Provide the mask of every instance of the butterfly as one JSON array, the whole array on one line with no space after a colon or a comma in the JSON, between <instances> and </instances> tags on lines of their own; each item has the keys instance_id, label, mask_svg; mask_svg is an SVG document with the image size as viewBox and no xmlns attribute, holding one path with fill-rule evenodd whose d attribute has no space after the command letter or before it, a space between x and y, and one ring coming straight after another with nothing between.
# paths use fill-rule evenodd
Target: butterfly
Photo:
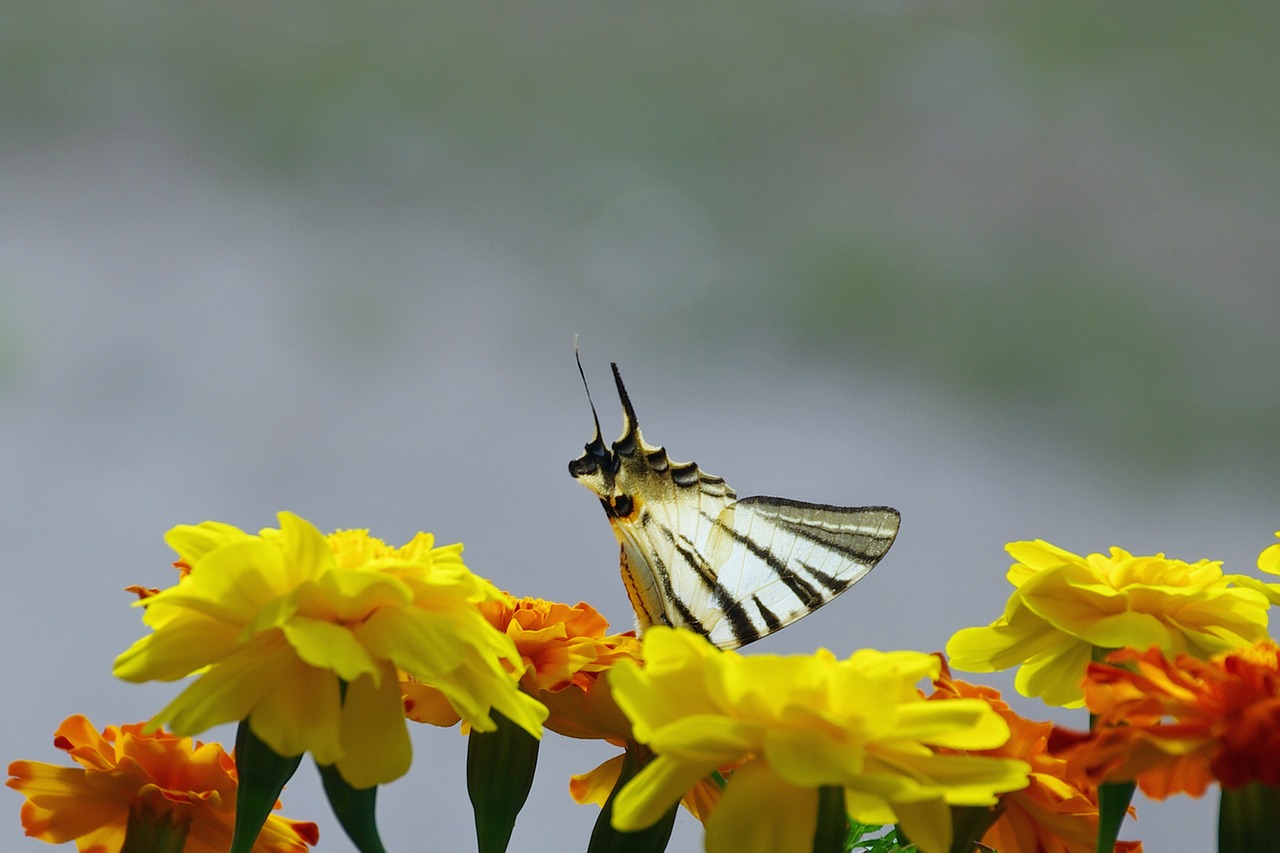
<instances>
[{"instance_id":1,"label":"butterfly","mask_svg":"<svg viewBox=\"0 0 1280 853\"><path fill-rule=\"evenodd\" d=\"M701 471L696 464L671 461L663 447L647 444L641 436L636 415L616 364L612 368L624 415L623 435L607 448L588 392L596 432L581 456L569 462L569 474L598 496L621 547L621 574L641 630L655 624L682 627L699 633L721 648L731 649L759 639L816 610L865 576L885 554L898 534L900 512L887 506L841 507L763 496L739 498L723 479Z\"/></svg>"}]
</instances>

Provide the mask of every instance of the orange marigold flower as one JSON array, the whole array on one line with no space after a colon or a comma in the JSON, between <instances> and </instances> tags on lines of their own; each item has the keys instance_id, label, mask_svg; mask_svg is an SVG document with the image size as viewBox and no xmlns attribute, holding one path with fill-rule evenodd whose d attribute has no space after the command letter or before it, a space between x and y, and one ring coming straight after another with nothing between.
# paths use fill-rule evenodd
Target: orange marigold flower
<instances>
[{"instance_id":1,"label":"orange marigold flower","mask_svg":"<svg viewBox=\"0 0 1280 853\"><path fill-rule=\"evenodd\" d=\"M237 781L234 760L217 744L206 744L163 732L144 734L144 724L108 726L100 734L86 717L77 714L64 720L55 733L55 745L66 752L82 767L72 768L32 761L11 762L7 785L28 797L20 816L27 835L53 844L74 840L80 853L107 853L121 850L130 813L144 815L179 828L187 826L185 853L224 853L230 846L234 824ZM318 841L317 825L272 815L268 818L253 849L254 853L302 853Z\"/></svg>"},{"instance_id":2,"label":"orange marigold flower","mask_svg":"<svg viewBox=\"0 0 1280 853\"><path fill-rule=\"evenodd\" d=\"M1094 853L1099 819L1096 789L1093 785L1079 785L1065 778L1066 761L1048 752L1048 743L1053 723L1027 720L1012 710L995 689L953 679L944 662L942 674L935 682L935 691L930 699L980 698L992 707L1009 725L1011 737L1003 746L984 750L970 750L969 754L1014 758L1025 761L1032 767L1027 788L1000 794L1000 815L979 841L994 850L1024 853ZM1142 842L1124 841L1116 844L1118 853L1142 853Z\"/></svg>"},{"instance_id":3,"label":"orange marigold flower","mask_svg":"<svg viewBox=\"0 0 1280 853\"><path fill-rule=\"evenodd\" d=\"M1088 667L1084 688L1086 703L1097 719L1092 735L1065 734L1052 746L1068 759L1070 768L1096 781L1136 781L1146 794L1157 799L1183 792L1199 797L1214 779L1230 790L1256 781L1271 786L1280 785L1280 649L1269 639L1249 647L1222 653L1205 662L1185 653L1171 660L1155 648L1142 653L1125 648Z\"/></svg>"},{"instance_id":4,"label":"orange marigold flower","mask_svg":"<svg viewBox=\"0 0 1280 853\"><path fill-rule=\"evenodd\" d=\"M599 677L619 659L638 660L641 646L632 632L609 635L607 620L584 601L573 605L505 594L503 599L479 603L479 610L490 623L511 638L525 666L520 678L520 689L546 705L551 715L544 724L550 730L569 737L609 740L620 745L630 736L630 724L612 701L606 682ZM407 717L418 721L449 727L460 719L433 689L409 678L402 682Z\"/></svg>"}]
</instances>

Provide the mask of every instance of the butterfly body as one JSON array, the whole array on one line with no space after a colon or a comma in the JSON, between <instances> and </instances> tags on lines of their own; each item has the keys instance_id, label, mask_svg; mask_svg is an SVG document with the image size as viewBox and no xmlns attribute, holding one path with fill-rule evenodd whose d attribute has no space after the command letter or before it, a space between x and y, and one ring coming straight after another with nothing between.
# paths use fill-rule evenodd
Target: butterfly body
<instances>
[{"instance_id":1,"label":"butterfly body","mask_svg":"<svg viewBox=\"0 0 1280 853\"><path fill-rule=\"evenodd\" d=\"M597 418L595 437L569 466L570 474L599 497L620 545L622 577L641 629L657 624L688 628L704 635L721 648L734 648L764 636L815 610L864 576L886 552L896 536L900 514L890 507L840 507L762 496L739 499L722 478L702 472L695 463L672 462L663 447L646 444L639 430L635 413L615 364L613 370L624 413L624 434L608 448L603 442Z\"/></svg>"}]
</instances>

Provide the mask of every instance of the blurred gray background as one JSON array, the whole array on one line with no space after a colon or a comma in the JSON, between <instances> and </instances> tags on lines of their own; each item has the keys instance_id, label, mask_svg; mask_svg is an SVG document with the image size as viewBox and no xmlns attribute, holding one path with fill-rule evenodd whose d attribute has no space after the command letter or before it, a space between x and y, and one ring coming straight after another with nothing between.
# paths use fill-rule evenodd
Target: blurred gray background
<instances>
[{"instance_id":1,"label":"blurred gray background","mask_svg":"<svg viewBox=\"0 0 1280 853\"><path fill-rule=\"evenodd\" d=\"M752 494L901 508L903 531L891 554L854 592L754 649L941 648L954 629L995 619L1007 594L1005 541L1041 537L1081 553L1119 546L1249 570L1279 524L1280 460L1275 451L1280 197L1279 10L1274 4L958 2L645 3L80 3L15 0L0 7L0 530L6 549L3 757L61 761L50 735L64 715L85 712L98 726L147 718L178 688L114 682L111 659L144 631L123 586L171 582L165 529L213 518L256 530L290 508L324 528L364 526L397 543L423 528L466 544L469 566L515 593L594 603L621 630L632 624L611 535L597 503L565 470L592 431L570 344L576 333L609 439L619 423L607 362L619 361L648 438ZM389 850L473 850L458 733L417 727L412 774L380 791L380 819ZM569 801L566 778L612 755L612 748L549 736L513 850L581 851L597 812ZM1149 853L1211 849L1217 796L1140 807L1123 837L1144 837ZM306 763L284 795L287 815L321 822L323 851L349 850ZM7 793L5 849L48 849L20 835L17 794ZM699 827L682 816L671 850L700 849ZM1051 716L1039 703L1012 697L1027 716Z\"/></svg>"}]
</instances>

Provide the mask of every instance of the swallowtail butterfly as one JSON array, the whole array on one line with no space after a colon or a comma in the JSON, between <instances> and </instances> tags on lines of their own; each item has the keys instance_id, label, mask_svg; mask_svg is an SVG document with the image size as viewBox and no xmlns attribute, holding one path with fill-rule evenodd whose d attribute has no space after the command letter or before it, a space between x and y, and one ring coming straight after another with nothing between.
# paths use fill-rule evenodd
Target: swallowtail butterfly
<instances>
[{"instance_id":1,"label":"swallowtail butterfly","mask_svg":"<svg viewBox=\"0 0 1280 853\"><path fill-rule=\"evenodd\" d=\"M613 372L624 415L623 435L609 447L604 444L593 402L594 437L568 466L570 474L599 497L621 547L621 574L641 629L656 624L690 628L720 647L730 649L757 640L816 610L865 576L887 552L899 530L899 511L881 506L847 508L762 496L741 498L720 478L701 471L696 464L670 461L664 448L647 444L641 436L635 412L615 363Z\"/></svg>"}]
</instances>

